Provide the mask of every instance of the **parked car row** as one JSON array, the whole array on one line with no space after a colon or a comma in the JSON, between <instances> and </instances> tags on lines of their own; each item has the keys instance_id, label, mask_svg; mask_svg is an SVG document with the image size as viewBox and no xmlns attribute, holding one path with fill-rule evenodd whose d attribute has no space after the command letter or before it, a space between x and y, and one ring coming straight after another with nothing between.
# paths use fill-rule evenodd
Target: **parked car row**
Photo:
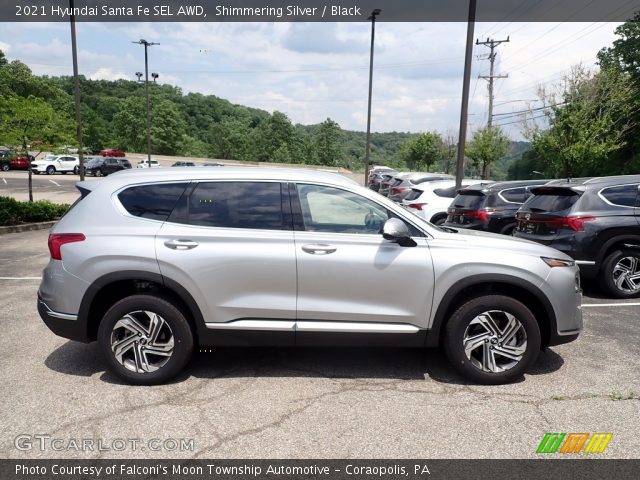
<instances>
[{"instance_id":1,"label":"parked car row","mask_svg":"<svg viewBox=\"0 0 640 480\"><path fill-rule=\"evenodd\" d=\"M572 257L580 268L580 274L585 279L597 279L604 292L615 298L628 298L640 295L640 175L618 176L561 180L538 180L495 182L482 182L475 180L464 180L460 189L456 189L454 180L414 184L401 202L389 194L390 199L395 200L423 219L446 228L482 231L514 236L550 246ZM385 184L392 185L408 175L388 172L384 173L377 172L381 179L379 192L386 193ZM376 176L370 176L369 188L373 188Z\"/></svg>"}]
</instances>

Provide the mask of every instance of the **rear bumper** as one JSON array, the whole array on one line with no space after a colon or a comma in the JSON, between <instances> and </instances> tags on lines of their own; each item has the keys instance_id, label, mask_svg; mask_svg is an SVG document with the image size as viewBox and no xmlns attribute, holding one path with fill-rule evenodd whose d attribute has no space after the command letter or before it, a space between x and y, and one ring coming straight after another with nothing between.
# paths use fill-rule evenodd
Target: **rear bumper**
<instances>
[{"instance_id":1,"label":"rear bumper","mask_svg":"<svg viewBox=\"0 0 640 480\"><path fill-rule=\"evenodd\" d=\"M56 335L69 339L86 343L90 341L87 334L87 328L85 322L78 319L77 315L58 312L51 309L42 299L38 293L37 309L40 316L48 328Z\"/></svg>"}]
</instances>

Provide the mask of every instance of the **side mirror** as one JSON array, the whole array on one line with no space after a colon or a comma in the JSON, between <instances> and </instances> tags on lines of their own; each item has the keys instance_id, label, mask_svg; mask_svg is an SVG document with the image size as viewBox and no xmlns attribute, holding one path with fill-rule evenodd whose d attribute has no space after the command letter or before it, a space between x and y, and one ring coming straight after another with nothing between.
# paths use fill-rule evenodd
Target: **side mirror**
<instances>
[{"instance_id":1,"label":"side mirror","mask_svg":"<svg viewBox=\"0 0 640 480\"><path fill-rule=\"evenodd\" d=\"M410 232L406 224L398 218L389 218L384 224L382 231L383 238L385 239L406 247L412 247L418 245L410 238Z\"/></svg>"}]
</instances>

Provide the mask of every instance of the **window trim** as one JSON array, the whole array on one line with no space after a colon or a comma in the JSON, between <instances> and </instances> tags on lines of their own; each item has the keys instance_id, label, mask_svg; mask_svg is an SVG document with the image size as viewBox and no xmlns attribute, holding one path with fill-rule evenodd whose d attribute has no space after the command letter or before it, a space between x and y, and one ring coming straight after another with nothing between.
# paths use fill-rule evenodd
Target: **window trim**
<instances>
[{"instance_id":1,"label":"window trim","mask_svg":"<svg viewBox=\"0 0 640 480\"><path fill-rule=\"evenodd\" d=\"M607 204L613 206L623 208L633 208L631 209L640 208L638 205L638 200L640 196L640 183L628 183L622 184L612 185L605 187L599 190L597 194L600 198L602 200ZM616 204L610 201L604 196L603 192L608 189L619 187L623 187L625 186L635 186L636 190L635 205L631 206Z\"/></svg>"}]
</instances>

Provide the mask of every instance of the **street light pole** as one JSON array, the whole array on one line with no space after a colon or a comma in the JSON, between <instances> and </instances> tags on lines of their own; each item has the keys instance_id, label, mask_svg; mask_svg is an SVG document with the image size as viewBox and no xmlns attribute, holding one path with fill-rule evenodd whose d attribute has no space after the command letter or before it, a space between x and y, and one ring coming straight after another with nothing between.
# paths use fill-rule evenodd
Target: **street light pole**
<instances>
[{"instance_id":1,"label":"street light pole","mask_svg":"<svg viewBox=\"0 0 640 480\"><path fill-rule=\"evenodd\" d=\"M471 67L476 10L476 0L470 0L469 7L467 30L466 50L464 72L459 133L458 149L456 167L456 188L460 189L464 171L464 155L466 140L468 109Z\"/></svg>"},{"instance_id":2,"label":"street light pole","mask_svg":"<svg viewBox=\"0 0 640 480\"><path fill-rule=\"evenodd\" d=\"M159 45L159 43L149 42L141 38L138 42L131 42L144 45L145 65L145 85L146 107L146 119L147 141L147 147L148 167L151 168L151 143L150 130L151 126L150 109L149 84L148 57L148 47L154 45Z\"/></svg>"},{"instance_id":3,"label":"street light pole","mask_svg":"<svg viewBox=\"0 0 640 480\"><path fill-rule=\"evenodd\" d=\"M374 51L375 25L376 17L381 13L381 9L374 9L368 19L371 20L371 35L370 58L369 78L368 101L367 127L366 138L365 167L365 172L364 185L367 186L370 166L370 136L371 116L372 94L372 81L373 67Z\"/></svg>"}]
</instances>

